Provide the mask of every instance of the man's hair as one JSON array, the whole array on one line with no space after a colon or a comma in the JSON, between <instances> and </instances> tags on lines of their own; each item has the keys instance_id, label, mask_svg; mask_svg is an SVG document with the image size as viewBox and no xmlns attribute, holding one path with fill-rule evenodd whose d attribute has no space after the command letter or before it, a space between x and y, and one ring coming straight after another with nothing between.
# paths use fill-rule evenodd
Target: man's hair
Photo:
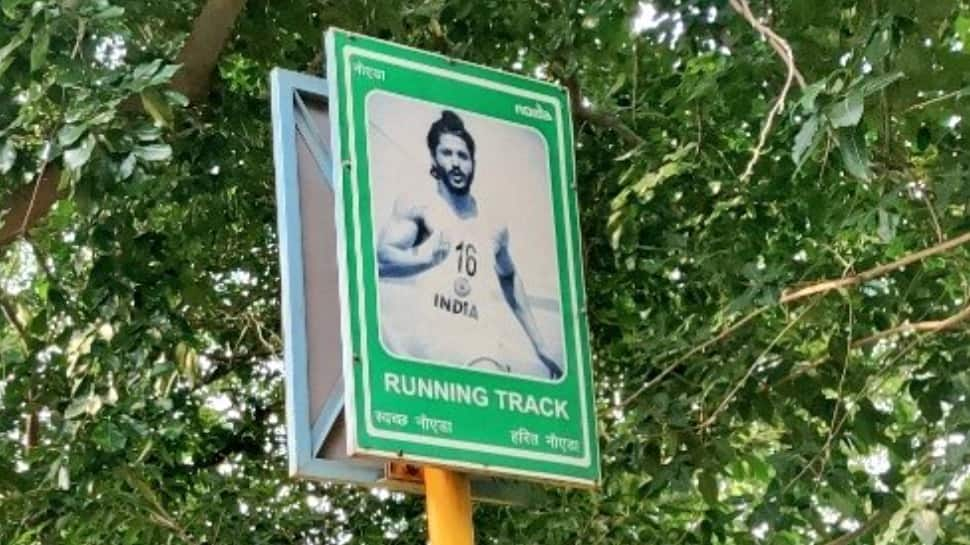
<instances>
[{"instance_id":1,"label":"man's hair","mask_svg":"<svg viewBox=\"0 0 970 545\"><path fill-rule=\"evenodd\" d=\"M431 124L427 136L427 143L430 153L434 156L442 134L448 133L460 137L465 143L468 148L470 154L473 160L475 156L475 144L473 139L469 132L465 129L464 124L460 117L450 110L444 110L440 118Z\"/></svg>"}]
</instances>

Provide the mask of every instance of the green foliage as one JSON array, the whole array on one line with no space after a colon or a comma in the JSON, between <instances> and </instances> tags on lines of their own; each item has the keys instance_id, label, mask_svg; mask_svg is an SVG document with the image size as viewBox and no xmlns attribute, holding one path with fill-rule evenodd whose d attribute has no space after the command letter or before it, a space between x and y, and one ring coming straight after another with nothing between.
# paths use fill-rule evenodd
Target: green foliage
<instances>
[{"instance_id":1,"label":"green foliage","mask_svg":"<svg viewBox=\"0 0 970 545\"><path fill-rule=\"evenodd\" d=\"M267 84L270 67L320 72L320 31L332 25L567 84L591 106L576 118L577 162L605 480L598 491L551 491L549 501L529 508L482 506L475 512L481 543L693 544L825 543L860 527L857 543L967 543L970 386L966 321L940 328L903 326L958 316L970 298L965 245L782 306L779 295L827 279L850 277L970 232L967 133L970 72L970 8L947 0L790 0L749 3L790 45L807 86L790 94L750 179L740 180L786 71L773 49L722 0L655 1L658 19L643 32L632 32L637 1L397 0L322 2L250 0L219 60L210 94L194 104L168 86L179 69L178 56L202 1L1 0L0 20L0 217L11 213L7 203L28 191L45 165L58 167L60 199L28 236L0 248L0 459L0 543L344 543L424 543L421 500L286 479L280 370L279 297Z\"/></svg>"}]
</instances>

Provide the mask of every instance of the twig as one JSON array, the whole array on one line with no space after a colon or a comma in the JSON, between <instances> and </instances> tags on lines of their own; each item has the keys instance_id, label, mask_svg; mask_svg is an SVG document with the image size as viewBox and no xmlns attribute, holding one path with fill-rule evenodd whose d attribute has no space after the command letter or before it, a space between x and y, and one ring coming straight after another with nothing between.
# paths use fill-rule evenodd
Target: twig
<instances>
[{"instance_id":1,"label":"twig","mask_svg":"<svg viewBox=\"0 0 970 545\"><path fill-rule=\"evenodd\" d=\"M167 528L175 532L181 540L192 545L196 544L196 541L189 536L184 528L178 524L169 512L165 509L157 495L147 482L138 477L131 469L126 468L121 471L121 475L130 486L140 493L141 497L146 501L149 514L152 521L160 526Z\"/></svg>"},{"instance_id":2,"label":"twig","mask_svg":"<svg viewBox=\"0 0 970 545\"><path fill-rule=\"evenodd\" d=\"M632 42L633 60L631 77L632 79L632 94L631 117L634 129L637 129L637 121L636 114L638 90L638 84L637 80L638 70L638 40L634 39Z\"/></svg>"},{"instance_id":3,"label":"twig","mask_svg":"<svg viewBox=\"0 0 970 545\"><path fill-rule=\"evenodd\" d=\"M902 333L915 332L921 332L932 333L953 328L970 317L970 304L959 312L947 318L940 320L931 320L912 323L905 323L852 342L852 348L856 348L868 345L877 342L882 339Z\"/></svg>"},{"instance_id":4,"label":"twig","mask_svg":"<svg viewBox=\"0 0 970 545\"><path fill-rule=\"evenodd\" d=\"M741 388L745 385L759 365L763 364L763 359L767 354L784 336L796 324L811 310L814 304L806 308L795 318L785 326L759 355L750 366L744 376L732 389L724 398L715 410L699 426L700 429L707 429L727 407Z\"/></svg>"},{"instance_id":5,"label":"twig","mask_svg":"<svg viewBox=\"0 0 970 545\"><path fill-rule=\"evenodd\" d=\"M810 461L806 464L799 473L788 482L782 490L780 496L786 494L794 484L800 480L808 471L813 469L814 465L830 446L831 442L840 431L849 415L848 411L845 411L832 429L831 427L826 443L820 451L814 455ZM822 478L821 471L825 467L821 467L819 472L816 472L816 479Z\"/></svg>"},{"instance_id":6,"label":"twig","mask_svg":"<svg viewBox=\"0 0 970 545\"><path fill-rule=\"evenodd\" d=\"M186 532L184 529L173 520L160 513L152 511L150 514L150 519L158 525L168 529L174 531L183 542L193 545L196 543Z\"/></svg>"},{"instance_id":7,"label":"twig","mask_svg":"<svg viewBox=\"0 0 970 545\"><path fill-rule=\"evenodd\" d=\"M945 252L970 242L970 231L945 242L905 256L889 264L878 266L855 275L843 278L823 281L795 290L787 290L782 293L779 303L783 304L790 303L817 294L825 293L834 290L859 284L902 268L908 265Z\"/></svg>"},{"instance_id":8,"label":"twig","mask_svg":"<svg viewBox=\"0 0 970 545\"><path fill-rule=\"evenodd\" d=\"M927 207L929 211L931 218L937 237L938 242L942 244L945 240L945 237L943 233L934 208L933 204L928 197L929 196L924 196L923 200Z\"/></svg>"},{"instance_id":9,"label":"twig","mask_svg":"<svg viewBox=\"0 0 970 545\"><path fill-rule=\"evenodd\" d=\"M25 214L22 220L21 226L18 230L19 233L25 233L30 222L30 218L35 204L41 179L45 174L48 164L47 160L44 160L41 164L34 181L34 188Z\"/></svg>"},{"instance_id":10,"label":"twig","mask_svg":"<svg viewBox=\"0 0 970 545\"><path fill-rule=\"evenodd\" d=\"M965 93L967 93L967 89L961 89L959 90L950 92L940 96L911 106L904 111L903 114L909 113L909 112L922 109L934 104L954 98L960 98Z\"/></svg>"},{"instance_id":11,"label":"twig","mask_svg":"<svg viewBox=\"0 0 970 545\"><path fill-rule=\"evenodd\" d=\"M816 477L821 479L821 475L824 470L824 464L829 455L832 442L839 433L850 414L848 410L844 410L836 423L834 413L829 433L824 446L805 466L797 475L786 484L782 491L782 496L809 470L813 468L816 462L821 458L823 462ZM926 336L920 336L903 348L885 365L873 376L877 377L885 370L894 368L897 362L920 343ZM856 394L856 399L865 398L872 391L877 391L888 379L884 378L877 382L866 384L861 391ZM840 381L839 401L844 403L841 393L843 386L849 354L847 350L845 363ZM803 368L797 373L793 373L778 383L782 383L805 371L808 368ZM824 361L823 357L818 361ZM838 411L838 404L835 410Z\"/></svg>"},{"instance_id":12,"label":"twig","mask_svg":"<svg viewBox=\"0 0 970 545\"><path fill-rule=\"evenodd\" d=\"M742 182L747 181L752 176L754 168L762 155L776 118L784 109L786 100L793 84L797 81L801 87L805 87L805 81L796 67L793 53L787 41L776 33L768 26L760 21L753 13L746 0L730 0L730 5L756 30L763 35L787 67L787 76L781 91L765 119L759 135L758 143L753 152L744 172L740 178Z\"/></svg>"},{"instance_id":13,"label":"twig","mask_svg":"<svg viewBox=\"0 0 970 545\"><path fill-rule=\"evenodd\" d=\"M29 346L28 341L28 336L26 331L24 325L20 323L15 310L7 299L5 295L0 295L0 308L8 322L12 324L17 332L26 350Z\"/></svg>"},{"instance_id":14,"label":"twig","mask_svg":"<svg viewBox=\"0 0 970 545\"><path fill-rule=\"evenodd\" d=\"M784 290L779 300L780 304L790 303L817 294L822 294L841 288L860 284L929 257L948 251L970 241L970 233L966 233L944 243L907 255L894 262L867 270L855 275L814 283L796 290ZM662 372L644 384L622 402L621 406L626 406L644 392L651 388L691 357L724 339L748 322L772 307L767 306L757 309L723 330L719 335L694 348L668 365ZM944 325L939 322L928 322L912 325L914 330L931 332L947 329L969 317L962 312L943 321ZM775 386L787 382L824 362L826 358L818 358L808 365L794 371L779 381ZM853 349L878 339L876 335L889 336L899 331L889 330L853 343Z\"/></svg>"},{"instance_id":15,"label":"twig","mask_svg":"<svg viewBox=\"0 0 970 545\"><path fill-rule=\"evenodd\" d=\"M820 183L824 176L828 162L828 159L830 154L832 142L832 138L830 133L826 132L826 144L825 149L820 167L819 176Z\"/></svg>"},{"instance_id":16,"label":"twig","mask_svg":"<svg viewBox=\"0 0 970 545\"><path fill-rule=\"evenodd\" d=\"M847 298L849 313L848 328L849 334L846 341L846 351L843 360L843 366L838 384L836 405L830 422L830 431L822 450L823 455L818 473L820 475L824 474L825 468L831 456L831 446L835 436L841 429L842 424L848 415L847 408L843 417L837 426L836 422L839 418L840 409L844 406L843 391L844 393L844 384L851 355L851 336L854 325L854 313L851 298Z\"/></svg>"},{"instance_id":17,"label":"twig","mask_svg":"<svg viewBox=\"0 0 970 545\"><path fill-rule=\"evenodd\" d=\"M86 30L86 26L87 20L83 17L79 19L78 26L77 37L72 51L70 56L72 60L76 58L80 51L83 40Z\"/></svg>"},{"instance_id":18,"label":"twig","mask_svg":"<svg viewBox=\"0 0 970 545\"><path fill-rule=\"evenodd\" d=\"M932 320L913 323L905 323L851 342L850 348L855 349L875 343L882 339L894 336L903 333L914 332L930 334L955 328L959 324L970 318L970 304L958 313L942 320ZM776 388L821 365L826 361L826 357L820 357L803 366L793 370L787 375L772 385Z\"/></svg>"},{"instance_id":19,"label":"twig","mask_svg":"<svg viewBox=\"0 0 970 545\"><path fill-rule=\"evenodd\" d=\"M257 337L260 342L267 351L272 354L279 354L279 349L267 340L263 335L263 330L262 326L252 312L247 312L246 315L254 326Z\"/></svg>"},{"instance_id":20,"label":"twig","mask_svg":"<svg viewBox=\"0 0 970 545\"><path fill-rule=\"evenodd\" d=\"M606 127L612 129L629 144L635 146L645 145L645 140L637 134L618 118L612 115L599 111L595 111L580 104L578 107L574 107L574 114L581 120L586 121L592 124Z\"/></svg>"},{"instance_id":21,"label":"twig","mask_svg":"<svg viewBox=\"0 0 970 545\"><path fill-rule=\"evenodd\" d=\"M861 526L855 530L839 537L824 544L825 545L848 545L857 539L867 535L874 530L883 524L889 521L895 511L887 506L878 511L867 521Z\"/></svg>"},{"instance_id":22,"label":"twig","mask_svg":"<svg viewBox=\"0 0 970 545\"><path fill-rule=\"evenodd\" d=\"M756 309L733 324L725 328L715 337L692 349L671 363L655 377L644 384L622 402L619 406L624 407L628 405L640 395L658 383L680 365L696 354L705 350L712 345L719 342L770 308L766 306Z\"/></svg>"},{"instance_id":23,"label":"twig","mask_svg":"<svg viewBox=\"0 0 970 545\"><path fill-rule=\"evenodd\" d=\"M587 107L582 102L582 95L578 79L574 75L561 78L569 93L573 114L579 120L586 121L592 124L606 127L612 129L629 144L635 146L645 145L645 140L636 133L619 118L610 114Z\"/></svg>"}]
</instances>

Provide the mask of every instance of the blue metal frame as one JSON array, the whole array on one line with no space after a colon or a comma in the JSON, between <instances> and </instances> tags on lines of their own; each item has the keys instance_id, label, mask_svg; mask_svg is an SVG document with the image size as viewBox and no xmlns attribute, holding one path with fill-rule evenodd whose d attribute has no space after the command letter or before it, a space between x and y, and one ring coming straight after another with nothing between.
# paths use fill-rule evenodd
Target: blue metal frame
<instances>
[{"instance_id":1,"label":"blue metal frame","mask_svg":"<svg viewBox=\"0 0 970 545\"><path fill-rule=\"evenodd\" d=\"M271 73L272 119L282 294L282 316L284 347L287 436L290 475L311 478L367 484L374 484L383 477L383 471L348 461L323 460L315 456L316 448L329 431L344 403L340 394L329 399L314 427L309 418L309 398L304 272L299 185L296 152L296 130L304 135L326 180L332 180L332 164L299 96L301 92L325 97L329 94L326 80L275 68Z\"/></svg>"}]
</instances>

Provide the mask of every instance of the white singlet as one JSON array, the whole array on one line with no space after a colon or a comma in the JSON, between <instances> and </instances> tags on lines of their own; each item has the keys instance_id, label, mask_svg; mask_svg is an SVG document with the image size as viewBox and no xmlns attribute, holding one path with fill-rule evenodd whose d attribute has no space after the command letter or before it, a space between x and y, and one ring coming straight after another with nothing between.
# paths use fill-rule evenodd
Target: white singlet
<instances>
[{"instance_id":1,"label":"white singlet","mask_svg":"<svg viewBox=\"0 0 970 545\"><path fill-rule=\"evenodd\" d=\"M476 213L470 217L460 218L440 194L433 193L415 202L432 237L440 232L449 243L449 251L446 258L435 266L413 275L402 277L382 277L380 281L381 325L383 341L388 350L398 355L420 360L523 374L534 374L544 372L535 366L536 357L532 355L529 340L503 294L496 268L496 255L503 236L504 223L488 221L479 203Z\"/></svg>"}]
</instances>

